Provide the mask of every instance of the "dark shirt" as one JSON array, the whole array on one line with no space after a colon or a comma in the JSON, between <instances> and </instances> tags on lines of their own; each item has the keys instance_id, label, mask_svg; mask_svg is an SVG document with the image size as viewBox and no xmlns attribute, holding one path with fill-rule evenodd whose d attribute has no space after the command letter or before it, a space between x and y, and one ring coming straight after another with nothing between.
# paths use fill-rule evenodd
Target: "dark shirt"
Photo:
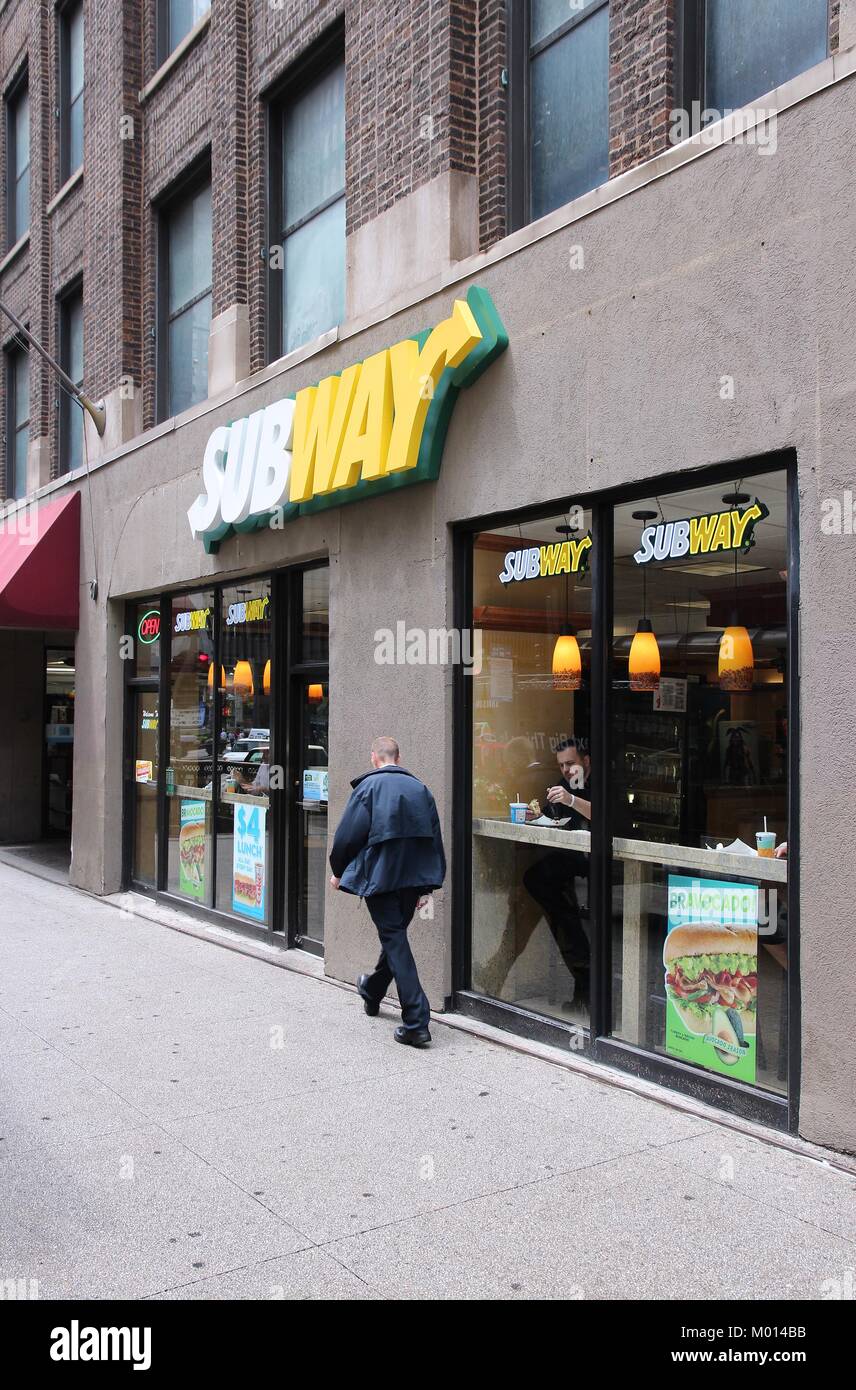
<instances>
[{"instance_id":1,"label":"dark shirt","mask_svg":"<svg viewBox=\"0 0 856 1390\"><path fill-rule=\"evenodd\" d=\"M567 825L561 828L571 830L591 830L591 820L569 806L558 803L551 803L547 797L548 788L544 795L542 803L543 814L555 820L569 818ZM549 784L551 786L561 786L567 791L591 803L592 799L590 776L581 787L572 786L566 779L561 778Z\"/></svg>"}]
</instances>

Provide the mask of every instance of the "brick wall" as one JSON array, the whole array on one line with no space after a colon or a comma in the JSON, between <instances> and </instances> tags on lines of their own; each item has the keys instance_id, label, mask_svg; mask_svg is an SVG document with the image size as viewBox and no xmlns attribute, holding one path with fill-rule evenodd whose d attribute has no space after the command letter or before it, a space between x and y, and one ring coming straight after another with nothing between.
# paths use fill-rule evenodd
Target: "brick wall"
<instances>
[{"instance_id":1,"label":"brick wall","mask_svg":"<svg viewBox=\"0 0 856 1390\"><path fill-rule=\"evenodd\" d=\"M506 0L480 0L477 42L478 116L479 225L480 245L485 249L503 237L507 230L507 93L502 83L502 74L507 65Z\"/></svg>"},{"instance_id":2,"label":"brick wall","mask_svg":"<svg viewBox=\"0 0 856 1390\"><path fill-rule=\"evenodd\" d=\"M609 136L609 170L613 177L661 152L668 144L669 114L674 105L676 18L677 0L610 0L609 78L610 131Z\"/></svg>"}]
</instances>

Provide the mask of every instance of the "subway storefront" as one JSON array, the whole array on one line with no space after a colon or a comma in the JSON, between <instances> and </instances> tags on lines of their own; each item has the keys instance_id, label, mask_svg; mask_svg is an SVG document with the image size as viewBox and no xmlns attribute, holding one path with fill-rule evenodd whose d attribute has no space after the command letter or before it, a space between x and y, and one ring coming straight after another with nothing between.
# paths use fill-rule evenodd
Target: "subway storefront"
<instances>
[{"instance_id":1,"label":"subway storefront","mask_svg":"<svg viewBox=\"0 0 856 1390\"><path fill-rule=\"evenodd\" d=\"M324 368L311 357L176 426L182 449L169 437L141 446L154 481L171 488L177 454L193 463L182 477L174 545L154 568L144 547L116 549L113 629L134 639L123 669L123 886L255 939L316 953L330 977L351 982L377 951L372 927L354 900L327 888L329 840L376 733L399 737L404 762L433 788L440 810L451 873L430 914L413 922L412 943L433 1009L459 1013L780 1129L848 1142L828 1057L836 1044L806 1001L821 989L817 952L800 955L800 932L823 945L817 835L800 870L800 796L813 792L833 725L818 699L800 709L799 638L813 651L817 575L838 572L800 525L800 488L814 420L791 428L787 448L758 448L777 433L756 411L747 441L693 438L691 393L668 397L675 419L631 418L619 375L608 373L594 405L601 441L586 459L577 362L560 352L557 328L533 336L525 281L505 274L501 310L484 288L413 307L391 349L388 322L324 349ZM78 818L74 873L83 884L96 826ZM162 525L163 507L154 487L141 505L140 527ZM77 652L83 673L96 629L85 609ZM801 584L815 585L814 623L800 628ZM87 726L76 740L76 760L87 756ZM800 765L807 737L816 756Z\"/></svg>"},{"instance_id":2,"label":"subway storefront","mask_svg":"<svg viewBox=\"0 0 856 1390\"><path fill-rule=\"evenodd\" d=\"M775 1125L788 1125L788 1100L797 1084L798 958L796 768L796 519L793 460L783 456L645 484L616 495L577 497L458 529L457 572L459 618L473 625L477 658L457 679L460 808L457 843L457 1004L477 1017L574 1050Z\"/></svg>"}]
</instances>

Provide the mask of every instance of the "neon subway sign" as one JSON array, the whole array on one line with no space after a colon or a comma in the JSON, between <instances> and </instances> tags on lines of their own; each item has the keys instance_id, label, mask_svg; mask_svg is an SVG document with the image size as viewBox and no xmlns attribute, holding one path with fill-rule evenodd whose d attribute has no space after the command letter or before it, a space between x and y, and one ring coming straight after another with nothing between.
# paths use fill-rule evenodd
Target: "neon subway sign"
<instances>
[{"instance_id":1,"label":"neon subway sign","mask_svg":"<svg viewBox=\"0 0 856 1390\"><path fill-rule=\"evenodd\" d=\"M755 543L754 530L757 523L769 515L769 509L756 498L754 503L742 510L733 508L645 527L641 535L641 548L632 557L639 566L655 560L662 561L732 551L748 551Z\"/></svg>"},{"instance_id":2,"label":"neon subway sign","mask_svg":"<svg viewBox=\"0 0 856 1390\"><path fill-rule=\"evenodd\" d=\"M239 625L262 621L266 620L270 603L269 596L264 596L229 605L227 612L226 621L227 626Z\"/></svg>"},{"instance_id":3,"label":"neon subway sign","mask_svg":"<svg viewBox=\"0 0 856 1390\"><path fill-rule=\"evenodd\" d=\"M594 542L591 533L578 539L509 551L505 557L504 567L498 578L503 584L565 574L583 575L587 569L589 554Z\"/></svg>"},{"instance_id":4,"label":"neon subway sign","mask_svg":"<svg viewBox=\"0 0 856 1390\"><path fill-rule=\"evenodd\" d=\"M474 285L463 299L455 300L451 315L432 329L402 341L261 410L215 429L207 441L202 464L203 491L187 512L191 530L210 554L231 534L273 526L302 515L438 477L446 435L459 389L470 387L507 347L508 337L488 292Z\"/></svg>"}]
</instances>

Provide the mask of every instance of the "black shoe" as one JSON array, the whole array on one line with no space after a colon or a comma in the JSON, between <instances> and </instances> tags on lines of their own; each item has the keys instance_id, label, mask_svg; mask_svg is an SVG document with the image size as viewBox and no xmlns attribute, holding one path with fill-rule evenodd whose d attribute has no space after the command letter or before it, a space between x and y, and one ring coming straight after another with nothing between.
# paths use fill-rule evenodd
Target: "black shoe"
<instances>
[{"instance_id":1,"label":"black shoe","mask_svg":"<svg viewBox=\"0 0 856 1390\"><path fill-rule=\"evenodd\" d=\"M370 977L366 974L361 974L358 978L356 986L358 993L364 1002L364 1009L366 1014L373 1017L378 1015L380 1006L378 1002L374 1001L365 991L365 983Z\"/></svg>"},{"instance_id":2,"label":"black shoe","mask_svg":"<svg viewBox=\"0 0 856 1390\"><path fill-rule=\"evenodd\" d=\"M586 1009L590 1004L590 969L586 967L578 967L573 971L574 985L574 991L572 999L563 1001L561 1007L562 1013L574 1013L578 1008Z\"/></svg>"},{"instance_id":3,"label":"black shoe","mask_svg":"<svg viewBox=\"0 0 856 1390\"><path fill-rule=\"evenodd\" d=\"M431 1035L427 1028L415 1030L400 1026L395 1029L394 1036L396 1041L405 1045L422 1048L431 1043Z\"/></svg>"}]
</instances>

